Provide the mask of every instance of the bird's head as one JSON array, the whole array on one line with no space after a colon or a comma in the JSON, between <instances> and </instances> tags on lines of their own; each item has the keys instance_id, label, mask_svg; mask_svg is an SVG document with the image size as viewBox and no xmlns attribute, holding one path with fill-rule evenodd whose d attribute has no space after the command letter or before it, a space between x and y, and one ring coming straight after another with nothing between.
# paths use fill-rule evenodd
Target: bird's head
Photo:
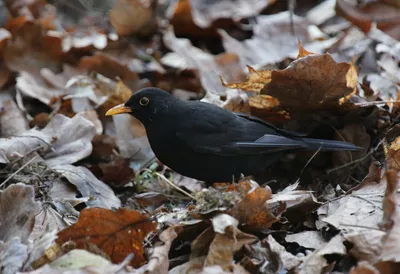
<instances>
[{"instance_id":1,"label":"bird's head","mask_svg":"<svg viewBox=\"0 0 400 274\"><path fill-rule=\"evenodd\" d=\"M156 88L145 88L138 91L129 98L124 104L118 105L114 107L107 111L106 116L114 115L118 114L127 113L133 116L138 119L144 124L151 122L157 117L162 117L168 109L170 102L174 100L174 97L166 91Z\"/></svg>"}]
</instances>

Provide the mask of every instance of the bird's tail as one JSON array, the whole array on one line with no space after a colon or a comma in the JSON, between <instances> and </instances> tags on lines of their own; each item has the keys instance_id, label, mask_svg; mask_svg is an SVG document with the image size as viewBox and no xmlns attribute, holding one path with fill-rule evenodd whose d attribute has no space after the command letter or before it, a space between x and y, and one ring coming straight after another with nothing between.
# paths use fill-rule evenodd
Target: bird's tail
<instances>
[{"instance_id":1,"label":"bird's tail","mask_svg":"<svg viewBox=\"0 0 400 274\"><path fill-rule=\"evenodd\" d=\"M339 151L343 150L354 151L362 150L363 148L357 146L351 143L339 141L327 140L317 139L305 138L301 138L302 141L307 145L306 150L311 150L332 151Z\"/></svg>"}]
</instances>

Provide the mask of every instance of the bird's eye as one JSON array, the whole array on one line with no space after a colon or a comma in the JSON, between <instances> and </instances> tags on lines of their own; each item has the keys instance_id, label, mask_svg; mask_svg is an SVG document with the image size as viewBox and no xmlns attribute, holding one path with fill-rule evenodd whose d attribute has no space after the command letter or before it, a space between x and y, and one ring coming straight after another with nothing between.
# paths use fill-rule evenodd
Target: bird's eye
<instances>
[{"instance_id":1,"label":"bird's eye","mask_svg":"<svg viewBox=\"0 0 400 274\"><path fill-rule=\"evenodd\" d=\"M139 104L142 106L146 106L149 102L150 101L147 97L143 97L139 100Z\"/></svg>"}]
</instances>

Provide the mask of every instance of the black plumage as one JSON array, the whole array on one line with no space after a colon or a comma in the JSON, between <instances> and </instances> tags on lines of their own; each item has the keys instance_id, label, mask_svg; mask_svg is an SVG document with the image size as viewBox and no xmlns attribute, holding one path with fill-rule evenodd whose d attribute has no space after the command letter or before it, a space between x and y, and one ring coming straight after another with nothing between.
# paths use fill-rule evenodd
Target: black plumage
<instances>
[{"instance_id":1,"label":"black plumage","mask_svg":"<svg viewBox=\"0 0 400 274\"><path fill-rule=\"evenodd\" d=\"M360 148L350 143L337 141L306 138L304 135L277 128L255 117L229 111L209 103L194 101L183 101L171 95L167 92L156 88L145 88L135 93L125 104L117 106L109 110L106 115L113 115L123 113L129 113L141 121L145 126L150 144L157 158L163 163L180 174L208 182L229 181L242 175L254 175L261 174L267 166L282 157L283 153L292 150L319 150L323 151L342 150L359 150Z\"/></svg>"}]
</instances>

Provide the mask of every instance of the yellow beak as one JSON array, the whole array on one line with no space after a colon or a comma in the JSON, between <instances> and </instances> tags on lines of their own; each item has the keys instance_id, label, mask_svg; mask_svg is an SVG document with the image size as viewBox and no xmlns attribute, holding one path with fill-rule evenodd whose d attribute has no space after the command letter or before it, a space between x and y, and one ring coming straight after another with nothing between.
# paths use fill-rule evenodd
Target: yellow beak
<instances>
[{"instance_id":1,"label":"yellow beak","mask_svg":"<svg viewBox=\"0 0 400 274\"><path fill-rule=\"evenodd\" d=\"M132 111L131 109L127 107L123 104L120 104L110 109L106 112L105 116L109 116L124 113L131 113Z\"/></svg>"}]
</instances>

